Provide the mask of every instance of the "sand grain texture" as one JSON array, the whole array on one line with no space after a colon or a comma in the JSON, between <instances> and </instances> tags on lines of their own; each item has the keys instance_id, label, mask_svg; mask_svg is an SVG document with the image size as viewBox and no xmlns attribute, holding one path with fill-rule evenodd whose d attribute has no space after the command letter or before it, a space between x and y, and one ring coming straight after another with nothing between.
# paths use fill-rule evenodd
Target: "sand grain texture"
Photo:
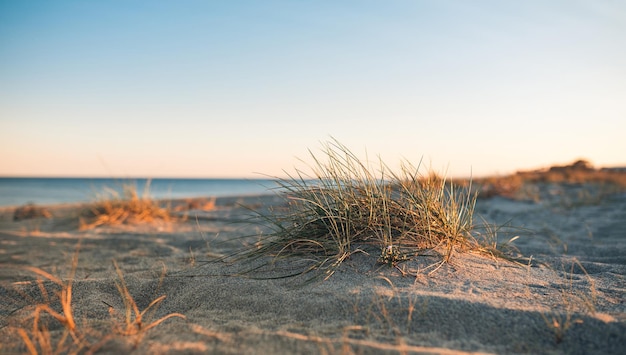
<instances>
[{"instance_id":1,"label":"sand grain texture","mask_svg":"<svg viewBox=\"0 0 626 355\"><path fill-rule=\"evenodd\" d=\"M137 354L168 353L275 354L310 353L417 353L454 354L477 353L522 354L624 354L626 343L626 195L614 195L595 204L567 206L554 201L522 202L497 197L478 201L477 213L489 221L522 227L500 235L501 242L519 234L515 244L525 256L533 256L533 265L521 266L472 254L455 254L451 262L430 275L426 268L438 259L422 255L399 266L418 276L403 276L400 270L376 263L376 255L353 254L330 279L307 282L306 278L266 279L290 273L299 264L279 263L274 268L238 276L240 272L255 265L216 259L253 244L264 228L243 221L250 211L239 206L239 202L259 208L280 207L283 201L273 196L218 199L214 211L192 211L191 218L181 223L103 227L80 232L74 218L76 206L47 207L54 217L12 221L12 209L2 209L0 224L0 336L3 353L28 351L15 328L31 326L34 304L44 302L35 275L22 267L35 266L62 278L70 273L73 248L81 240L79 262L73 286L73 309L78 325L107 340L98 346L97 353L133 352ZM187 319L170 318L138 337L114 336L111 310L124 313L124 302L115 286L117 276L111 260L116 259L138 308L143 311L157 296L166 295L153 314L146 313L146 324L170 313L182 313ZM57 340L64 330L58 322L48 318L51 337ZM47 281L50 294L58 287ZM569 328L558 334L569 318Z\"/></svg>"}]
</instances>

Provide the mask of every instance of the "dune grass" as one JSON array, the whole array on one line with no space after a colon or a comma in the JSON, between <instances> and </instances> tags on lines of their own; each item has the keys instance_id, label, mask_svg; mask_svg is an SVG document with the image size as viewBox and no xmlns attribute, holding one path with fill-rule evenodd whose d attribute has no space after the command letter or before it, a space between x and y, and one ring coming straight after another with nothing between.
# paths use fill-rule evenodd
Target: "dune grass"
<instances>
[{"instance_id":1,"label":"dune grass","mask_svg":"<svg viewBox=\"0 0 626 355\"><path fill-rule=\"evenodd\" d=\"M115 225L126 224L149 223L159 221L169 223L175 220L169 208L162 208L159 203L150 197L150 181L147 181L143 194L140 196L135 185L129 183L122 185L122 192L112 189L108 189L101 194L100 198L85 211L79 222L79 229L84 230L93 228L104 225Z\"/></svg>"},{"instance_id":2,"label":"dune grass","mask_svg":"<svg viewBox=\"0 0 626 355\"><path fill-rule=\"evenodd\" d=\"M280 190L288 205L288 211L259 213L260 220L271 227L271 232L265 235L246 256L255 259L265 256L272 256L274 261L294 257L310 262L306 268L299 274L314 270L325 272L327 277L333 274L337 267L354 253L361 252L374 255L379 263L393 266L419 255L426 250L434 251L441 256L441 263L449 262L456 251L480 251L488 253L491 248L472 233L476 194L472 192L471 186L460 188L433 173L420 174L420 165L416 167L407 162L403 163L399 173L392 172L384 162L380 161L374 166L369 162L361 160L345 146L334 139L323 145L324 161L311 153L314 163L311 175L297 169L295 174L279 180Z\"/></svg>"}]
</instances>

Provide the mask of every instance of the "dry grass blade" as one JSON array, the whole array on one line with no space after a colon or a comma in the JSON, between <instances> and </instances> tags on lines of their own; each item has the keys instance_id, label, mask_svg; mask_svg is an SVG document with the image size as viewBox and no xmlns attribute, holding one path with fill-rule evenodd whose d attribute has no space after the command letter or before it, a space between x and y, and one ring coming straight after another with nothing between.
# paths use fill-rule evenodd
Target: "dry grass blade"
<instances>
[{"instance_id":1,"label":"dry grass blade","mask_svg":"<svg viewBox=\"0 0 626 355\"><path fill-rule=\"evenodd\" d=\"M552 314L541 314L548 328L552 330L556 344L561 343L569 329L575 324L582 323L582 320L574 317L575 311L581 311L592 314L596 314L595 302L596 304L596 292L594 280L590 276L582 264L576 259L574 259L568 272L564 271L566 275L566 285L560 290L562 299L562 305L564 308L564 313L553 312ZM573 283L575 269L579 269L588 279L590 296L581 290L575 290Z\"/></svg>"},{"instance_id":2,"label":"dry grass blade","mask_svg":"<svg viewBox=\"0 0 626 355\"><path fill-rule=\"evenodd\" d=\"M25 269L60 286L61 290L57 292L58 300L61 306L62 312L55 311L50 305L50 298L41 279L36 280L43 299L44 303L36 305L33 317L33 324L30 334L24 329L18 329L18 333L23 340L28 350L32 354L40 353L36 349L40 349L41 353L56 353L69 352L72 348L77 352L87 346L86 340L78 332L72 308L72 287L78 263L78 258L80 247L79 243L73 256L71 270L66 282L57 277L39 268L27 266ZM64 329L64 334L54 347L51 338L46 326L41 323L41 313L47 313L63 325ZM73 344L66 344L69 335L73 339Z\"/></svg>"},{"instance_id":3,"label":"dry grass blade","mask_svg":"<svg viewBox=\"0 0 626 355\"><path fill-rule=\"evenodd\" d=\"M20 336L23 340L30 354L34 355L38 354L37 348L26 331L26 330L20 328L19 330L18 328L18 332Z\"/></svg>"},{"instance_id":4,"label":"dry grass blade","mask_svg":"<svg viewBox=\"0 0 626 355\"><path fill-rule=\"evenodd\" d=\"M165 295L156 298L141 312L127 287L126 281L118 265L114 262L115 269L119 279L116 283L117 288L124 303L123 321L114 323L115 333L106 335L91 327L87 321L83 322L79 331L72 306L73 290L73 284L77 270L80 247L80 241L73 256L70 273L65 280L37 267L27 266L23 268L30 271L37 276L36 284L44 301L34 305L34 310L32 314L32 324L16 328L16 333L22 339L28 354L69 354L92 353L100 349L108 342L118 336L133 336L135 347L147 331L159 325L168 319L175 317L186 319L181 313L170 313L156 320L146 323L146 319L151 319L157 307L166 297ZM59 336L54 332L50 332L48 326L51 320L58 321L63 327L63 333ZM61 289L51 294L47 289L51 282ZM164 279L165 271L165 266L159 282L159 288ZM115 314L113 307L109 306L111 315ZM25 298L31 299L24 293ZM47 319L44 315L52 317ZM44 280L48 281L47 285Z\"/></svg>"}]
</instances>

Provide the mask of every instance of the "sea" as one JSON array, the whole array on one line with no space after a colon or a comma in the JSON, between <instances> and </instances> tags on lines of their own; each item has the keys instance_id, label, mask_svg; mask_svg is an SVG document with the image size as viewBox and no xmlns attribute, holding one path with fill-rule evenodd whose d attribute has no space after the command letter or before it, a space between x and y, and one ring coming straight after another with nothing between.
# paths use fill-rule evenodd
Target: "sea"
<instances>
[{"instance_id":1,"label":"sea","mask_svg":"<svg viewBox=\"0 0 626 355\"><path fill-rule=\"evenodd\" d=\"M0 177L0 207L17 206L27 204L46 205L66 203L73 203L92 202L102 198L111 197L116 193L121 195L124 186L134 186L141 197L147 191L149 197L157 199L171 199L201 197L243 196L247 195L274 194L278 185L276 180L268 179L191 179L169 178L138 179L98 178L64 178Z\"/></svg>"}]
</instances>

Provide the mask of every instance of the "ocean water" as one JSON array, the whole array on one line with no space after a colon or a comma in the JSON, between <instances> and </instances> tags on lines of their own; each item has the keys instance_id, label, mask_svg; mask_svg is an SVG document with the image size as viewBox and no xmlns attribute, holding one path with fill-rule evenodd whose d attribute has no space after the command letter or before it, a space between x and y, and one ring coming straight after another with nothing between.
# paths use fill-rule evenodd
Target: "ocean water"
<instances>
[{"instance_id":1,"label":"ocean water","mask_svg":"<svg viewBox=\"0 0 626 355\"><path fill-rule=\"evenodd\" d=\"M124 184L134 184L141 196L147 183L149 180L149 196L158 199L202 197L238 196L260 194L270 194L278 186L274 180L265 179L127 179L91 178L0 178L0 206L16 206L28 203L34 203L40 205L94 201L109 189L121 192Z\"/></svg>"}]
</instances>

